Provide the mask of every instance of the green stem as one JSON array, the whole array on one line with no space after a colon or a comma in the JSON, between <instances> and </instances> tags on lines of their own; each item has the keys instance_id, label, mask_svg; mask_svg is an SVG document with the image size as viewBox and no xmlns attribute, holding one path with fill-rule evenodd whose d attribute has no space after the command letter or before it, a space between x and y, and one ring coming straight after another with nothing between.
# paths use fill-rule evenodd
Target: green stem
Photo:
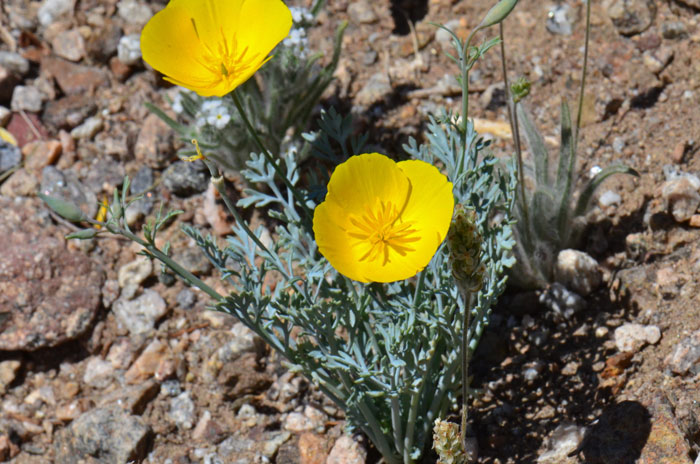
<instances>
[{"instance_id":1,"label":"green stem","mask_svg":"<svg viewBox=\"0 0 700 464\"><path fill-rule=\"evenodd\" d=\"M469 61L469 48L471 40L478 29L474 29L462 45L460 52L461 81L462 87L462 122L461 126L462 138L462 155L459 159L455 173L457 177L461 175L464 161L467 155L467 140L468 118L469 105L468 86L469 88L468 75L469 71L472 65Z\"/></svg>"},{"instance_id":2,"label":"green stem","mask_svg":"<svg viewBox=\"0 0 700 464\"><path fill-rule=\"evenodd\" d=\"M590 26L591 0L586 0L586 24L585 35L584 52L582 72L581 83L578 104L576 126L576 131L574 135L574 152L576 151L581 123L585 84L589 48Z\"/></svg>"},{"instance_id":3,"label":"green stem","mask_svg":"<svg viewBox=\"0 0 700 464\"><path fill-rule=\"evenodd\" d=\"M529 214L525 189L524 172L521 143L520 145L519 124L515 108L515 103L512 98L507 72L507 65L505 49L504 31L503 22L499 23L499 32L501 56L502 70L506 96L508 116L510 121L516 154L519 181L520 197L520 206L523 213L523 221L526 226L524 229L526 236L522 238L529 244L530 242Z\"/></svg>"},{"instance_id":4,"label":"green stem","mask_svg":"<svg viewBox=\"0 0 700 464\"><path fill-rule=\"evenodd\" d=\"M410 454L413 447L413 442L415 426L417 415L420 395L424 384L422 384L420 389L412 393L410 406L406 429L406 434L404 439L403 458L405 464L412 462Z\"/></svg>"},{"instance_id":5,"label":"green stem","mask_svg":"<svg viewBox=\"0 0 700 464\"><path fill-rule=\"evenodd\" d=\"M468 389L469 344L469 329L471 308L473 300L473 292L468 294L463 294L464 298L465 308L463 316L463 331L461 343L461 357L462 379L462 399L463 403L462 408L461 433L464 449L467 449L467 441L466 443L467 433L468 403L469 394Z\"/></svg>"},{"instance_id":6,"label":"green stem","mask_svg":"<svg viewBox=\"0 0 700 464\"><path fill-rule=\"evenodd\" d=\"M221 301L224 297L189 271L173 260L154 245L146 241L134 234L130 231L115 225L110 225L110 231L115 230L119 234L137 243L147 250L150 254L163 263L177 274L184 280L191 285L196 287L203 291L217 301ZM91 224L98 225L106 228L107 224L103 222L87 219Z\"/></svg>"},{"instance_id":7,"label":"green stem","mask_svg":"<svg viewBox=\"0 0 700 464\"><path fill-rule=\"evenodd\" d=\"M292 193L297 202L303 210L308 218L312 218L314 216L307 206L305 201L297 189L293 186L291 182L275 161L273 157L262 142L247 116L246 115L236 91L235 91L230 94L237 109L249 133L265 158Z\"/></svg>"}]
</instances>

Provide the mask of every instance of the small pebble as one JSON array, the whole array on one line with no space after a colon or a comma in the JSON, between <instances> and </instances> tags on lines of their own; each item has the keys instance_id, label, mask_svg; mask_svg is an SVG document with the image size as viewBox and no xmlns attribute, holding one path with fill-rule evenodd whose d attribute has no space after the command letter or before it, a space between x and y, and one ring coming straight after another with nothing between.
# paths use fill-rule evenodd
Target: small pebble
<instances>
[{"instance_id":1,"label":"small pebble","mask_svg":"<svg viewBox=\"0 0 700 464\"><path fill-rule=\"evenodd\" d=\"M88 118L80 125L72 129L70 133L71 137L76 140L81 139L92 139L103 127L103 121L101 117L97 116L93 116Z\"/></svg>"},{"instance_id":2,"label":"small pebble","mask_svg":"<svg viewBox=\"0 0 700 464\"><path fill-rule=\"evenodd\" d=\"M555 267L555 277L556 281L579 294L585 296L597 289L601 283L602 279L601 273L596 260L584 252L572 249L562 250L558 255Z\"/></svg>"},{"instance_id":3,"label":"small pebble","mask_svg":"<svg viewBox=\"0 0 700 464\"><path fill-rule=\"evenodd\" d=\"M638 352L645 344L657 344L661 337L661 331L657 326L649 325L645 326L637 323L626 323L616 329L614 333L614 339L617 349L621 352Z\"/></svg>"},{"instance_id":4,"label":"small pebble","mask_svg":"<svg viewBox=\"0 0 700 464\"><path fill-rule=\"evenodd\" d=\"M138 34L132 34L121 37L118 46L118 58L124 65L131 66L137 64L141 60L140 35Z\"/></svg>"},{"instance_id":5,"label":"small pebble","mask_svg":"<svg viewBox=\"0 0 700 464\"><path fill-rule=\"evenodd\" d=\"M43 95L36 87L19 85L14 88L11 103L11 109L14 111L20 111L37 112L41 111L43 102L45 97Z\"/></svg>"}]
</instances>

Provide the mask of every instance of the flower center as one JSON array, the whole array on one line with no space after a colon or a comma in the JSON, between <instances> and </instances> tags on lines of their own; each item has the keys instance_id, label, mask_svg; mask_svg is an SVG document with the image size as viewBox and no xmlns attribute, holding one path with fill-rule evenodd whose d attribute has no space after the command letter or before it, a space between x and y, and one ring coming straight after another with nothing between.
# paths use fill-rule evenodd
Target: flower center
<instances>
[{"instance_id":1,"label":"flower center","mask_svg":"<svg viewBox=\"0 0 700 464\"><path fill-rule=\"evenodd\" d=\"M359 260L372 262L380 259L383 266L390 261L390 251L397 253L401 256L405 256L409 252L416 250L408 245L419 240L411 222L402 222L401 211L390 201L380 201L373 207L368 207L362 216L351 216L350 221L356 229L348 232L350 236L361 241L357 244L368 249Z\"/></svg>"},{"instance_id":2,"label":"flower center","mask_svg":"<svg viewBox=\"0 0 700 464\"><path fill-rule=\"evenodd\" d=\"M231 34L227 37L222 27L220 31L221 35L220 40L214 44L210 44L201 40L194 19L190 19L196 34L203 48L202 59L201 65L211 72L212 76L216 76L218 82L223 81L229 82L234 80L248 69L255 65L259 54L248 55L248 46L239 51L235 35Z\"/></svg>"}]
</instances>

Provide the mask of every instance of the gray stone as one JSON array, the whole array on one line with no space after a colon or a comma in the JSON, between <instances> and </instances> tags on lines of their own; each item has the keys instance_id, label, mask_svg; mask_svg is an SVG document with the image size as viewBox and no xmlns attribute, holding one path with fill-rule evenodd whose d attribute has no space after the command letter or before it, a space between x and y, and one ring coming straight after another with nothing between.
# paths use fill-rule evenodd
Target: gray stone
<instances>
[{"instance_id":1,"label":"gray stone","mask_svg":"<svg viewBox=\"0 0 700 464\"><path fill-rule=\"evenodd\" d=\"M669 179L661 186L661 195L667 210L669 211L677 222L684 222L690 219L696 212L700 204L700 195L698 192L698 187L692 179L685 176Z\"/></svg>"},{"instance_id":2,"label":"gray stone","mask_svg":"<svg viewBox=\"0 0 700 464\"><path fill-rule=\"evenodd\" d=\"M122 266L118 271L118 280L120 288L135 287L139 287L143 281L151 275L153 268L152 263L150 258L143 256L139 256L134 260Z\"/></svg>"},{"instance_id":3,"label":"gray stone","mask_svg":"<svg viewBox=\"0 0 700 464\"><path fill-rule=\"evenodd\" d=\"M14 88L11 101L11 109L14 111L20 111L37 112L41 111L42 105L44 100L44 96L36 87L30 86L19 85Z\"/></svg>"},{"instance_id":4,"label":"gray stone","mask_svg":"<svg viewBox=\"0 0 700 464\"><path fill-rule=\"evenodd\" d=\"M554 6L548 11L546 25L547 30L553 34L564 35L571 35L573 29L574 13L569 5L563 3Z\"/></svg>"},{"instance_id":5,"label":"gray stone","mask_svg":"<svg viewBox=\"0 0 700 464\"><path fill-rule=\"evenodd\" d=\"M185 288L180 291L176 297L176 302L179 307L183 309L189 309L193 306L196 301L196 297L194 293L189 288Z\"/></svg>"},{"instance_id":6,"label":"gray stone","mask_svg":"<svg viewBox=\"0 0 700 464\"><path fill-rule=\"evenodd\" d=\"M40 23L43 26L47 26L54 22L61 17L72 13L75 6L75 0L44 0L38 11L37 15Z\"/></svg>"},{"instance_id":7,"label":"gray stone","mask_svg":"<svg viewBox=\"0 0 700 464\"><path fill-rule=\"evenodd\" d=\"M360 0L351 2L347 9L347 12L351 22L357 24L370 24L376 22L378 18L371 5L367 0Z\"/></svg>"},{"instance_id":8,"label":"gray stone","mask_svg":"<svg viewBox=\"0 0 700 464\"><path fill-rule=\"evenodd\" d=\"M102 130L103 126L103 119L99 116L93 116L86 119L83 123L71 130L70 134L73 139L85 139L89 140L93 138L98 132Z\"/></svg>"},{"instance_id":9,"label":"gray stone","mask_svg":"<svg viewBox=\"0 0 700 464\"><path fill-rule=\"evenodd\" d=\"M674 350L663 362L670 368L673 373L680 375L685 375L690 372L696 373L700 371L700 364L697 362L700 361L700 329L687 337L677 344Z\"/></svg>"},{"instance_id":10,"label":"gray stone","mask_svg":"<svg viewBox=\"0 0 700 464\"><path fill-rule=\"evenodd\" d=\"M95 99L83 94L71 95L55 100L46 103L42 119L48 125L55 129L71 129L79 125L89 116L95 113L97 107Z\"/></svg>"},{"instance_id":11,"label":"gray stone","mask_svg":"<svg viewBox=\"0 0 700 464\"><path fill-rule=\"evenodd\" d=\"M21 150L17 147L4 140L0 139L0 174L19 165L22 159Z\"/></svg>"},{"instance_id":12,"label":"gray stone","mask_svg":"<svg viewBox=\"0 0 700 464\"><path fill-rule=\"evenodd\" d=\"M120 61L126 65L131 66L137 64L141 60L140 35L138 34L131 34L122 37L119 42L117 50L117 55Z\"/></svg>"},{"instance_id":13,"label":"gray stone","mask_svg":"<svg viewBox=\"0 0 700 464\"><path fill-rule=\"evenodd\" d=\"M555 280L570 289L583 296L587 295L598 288L602 281L602 277L596 260L584 252L571 249L561 251L558 255L554 270L555 276Z\"/></svg>"},{"instance_id":14,"label":"gray stone","mask_svg":"<svg viewBox=\"0 0 700 464\"><path fill-rule=\"evenodd\" d=\"M139 29L143 27L153 15L153 13L148 5L149 4L142 3L135 0L120 0L117 4L117 11L119 16L125 21L138 27Z\"/></svg>"},{"instance_id":15,"label":"gray stone","mask_svg":"<svg viewBox=\"0 0 700 464\"><path fill-rule=\"evenodd\" d=\"M189 392L185 391L176 397L170 400L170 407L168 415L171 421L181 428L188 429L192 429L195 419L195 406Z\"/></svg>"},{"instance_id":16,"label":"gray stone","mask_svg":"<svg viewBox=\"0 0 700 464\"><path fill-rule=\"evenodd\" d=\"M355 103L360 106L367 107L384 99L387 95L391 94L392 89L388 74L381 72L372 75L363 88L359 91L355 97Z\"/></svg>"},{"instance_id":17,"label":"gray stone","mask_svg":"<svg viewBox=\"0 0 700 464\"><path fill-rule=\"evenodd\" d=\"M99 462L106 464L123 464L129 462L140 461L146 457L149 439L152 433L150 428L141 417L131 415L119 406L114 405L108 407L96 408L86 412L73 421L67 428L61 430L56 434L55 443L56 462L67 463L79 463L84 459L93 462L95 457L99 457Z\"/></svg>"},{"instance_id":18,"label":"gray stone","mask_svg":"<svg viewBox=\"0 0 700 464\"><path fill-rule=\"evenodd\" d=\"M29 61L20 55L19 53L7 51L0 51L0 67L4 67L9 71L14 73L20 76L24 76L29 72L30 66Z\"/></svg>"},{"instance_id":19,"label":"gray stone","mask_svg":"<svg viewBox=\"0 0 700 464\"><path fill-rule=\"evenodd\" d=\"M39 199L9 198L0 197L0 235L4 251L0 255L0 312L9 315L0 332L0 350L15 350L28 351L54 346L84 334L91 325L100 304L100 290L104 276L101 268L82 253L67 250L65 242L62 237L67 231L52 225L46 207Z\"/></svg>"},{"instance_id":20,"label":"gray stone","mask_svg":"<svg viewBox=\"0 0 700 464\"><path fill-rule=\"evenodd\" d=\"M537 464L559 464L565 462L570 454L579 448L584 438L585 431L585 427L578 426L574 424L559 424L548 439L549 445L547 451L539 456L537 460Z\"/></svg>"},{"instance_id":21,"label":"gray stone","mask_svg":"<svg viewBox=\"0 0 700 464\"><path fill-rule=\"evenodd\" d=\"M119 322L128 329L132 335L145 333L154 328L156 321L167 313L167 305L161 296L156 292L147 288L140 296L132 300L126 300L123 295L114 303L112 309Z\"/></svg>"},{"instance_id":22,"label":"gray stone","mask_svg":"<svg viewBox=\"0 0 700 464\"><path fill-rule=\"evenodd\" d=\"M193 162L179 161L170 165L163 175L163 185L174 194L181 197L187 197L205 191L209 183L209 177L204 165L199 162Z\"/></svg>"},{"instance_id":23,"label":"gray stone","mask_svg":"<svg viewBox=\"0 0 700 464\"><path fill-rule=\"evenodd\" d=\"M638 34L649 28L653 21L656 14L657 8L654 0L614 0L608 8L608 15L619 33L626 36L630 36Z\"/></svg>"},{"instance_id":24,"label":"gray stone","mask_svg":"<svg viewBox=\"0 0 700 464\"><path fill-rule=\"evenodd\" d=\"M646 326L635 323L626 323L616 329L614 333L615 344L619 351L624 352L635 352L640 350L645 344L657 344L661 337L661 330L656 326L650 325Z\"/></svg>"},{"instance_id":25,"label":"gray stone","mask_svg":"<svg viewBox=\"0 0 700 464\"><path fill-rule=\"evenodd\" d=\"M106 388L113 380L114 368L111 362L104 360L98 356L96 356L89 359L86 365L83 381L88 385L97 388Z\"/></svg>"},{"instance_id":26,"label":"gray stone","mask_svg":"<svg viewBox=\"0 0 700 464\"><path fill-rule=\"evenodd\" d=\"M74 62L79 61L84 57L86 53L85 42L80 32L76 28L58 33L51 43L55 54L60 57Z\"/></svg>"}]
</instances>

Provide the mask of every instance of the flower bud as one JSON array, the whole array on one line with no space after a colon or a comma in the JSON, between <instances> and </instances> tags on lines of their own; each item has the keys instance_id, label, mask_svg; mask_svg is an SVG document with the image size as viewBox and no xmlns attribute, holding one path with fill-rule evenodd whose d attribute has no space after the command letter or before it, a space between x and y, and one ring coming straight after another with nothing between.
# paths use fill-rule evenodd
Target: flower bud
<instances>
[{"instance_id":1,"label":"flower bud","mask_svg":"<svg viewBox=\"0 0 700 464\"><path fill-rule=\"evenodd\" d=\"M518 2L518 0L501 0L491 8L481 22L477 27L477 30L486 28L499 23L505 19L510 13Z\"/></svg>"},{"instance_id":2,"label":"flower bud","mask_svg":"<svg viewBox=\"0 0 700 464\"><path fill-rule=\"evenodd\" d=\"M94 238L98 234L98 230L90 228L92 229L86 229L69 234L64 237L67 239L77 239L81 240Z\"/></svg>"},{"instance_id":3,"label":"flower bud","mask_svg":"<svg viewBox=\"0 0 700 464\"><path fill-rule=\"evenodd\" d=\"M456 205L455 210L450 228L447 235L447 242L450 253L450 264L452 268L452 274L463 293L472 293L478 291L482 286L485 272L485 268L481 262L481 247L482 239L478 231L476 213L472 210L467 210L461 205Z\"/></svg>"},{"instance_id":4,"label":"flower bud","mask_svg":"<svg viewBox=\"0 0 700 464\"><path fill-rule=\"evenodd\" d=\"M514 103L518 103L530 93L531 83L526 78L521 76L511 85L512 98Z\"/></svg>"},{"instance_id":5,"label":"flower bud","mask_svg":"<svg viewBox=\"0 0 700 464\"><path fill-rule=\"evenodd\" d=\"M466 461L466 456L457 424L439 419L435 420L433 431L433 447L438 455L438 464L464 464Z\"/></svg>"},{"instance_id":6,"label":"flower bud","mask_svg":"<svg viewBox=\"0 0 700 464\"><path fill-rule=\"evenodd\" d=\"M85 219L85 213L72 203L57 197L51 197L40 192L37 194L50 208L60 216L72 222L78 222Z\"/></svg>"}]
</instances>

